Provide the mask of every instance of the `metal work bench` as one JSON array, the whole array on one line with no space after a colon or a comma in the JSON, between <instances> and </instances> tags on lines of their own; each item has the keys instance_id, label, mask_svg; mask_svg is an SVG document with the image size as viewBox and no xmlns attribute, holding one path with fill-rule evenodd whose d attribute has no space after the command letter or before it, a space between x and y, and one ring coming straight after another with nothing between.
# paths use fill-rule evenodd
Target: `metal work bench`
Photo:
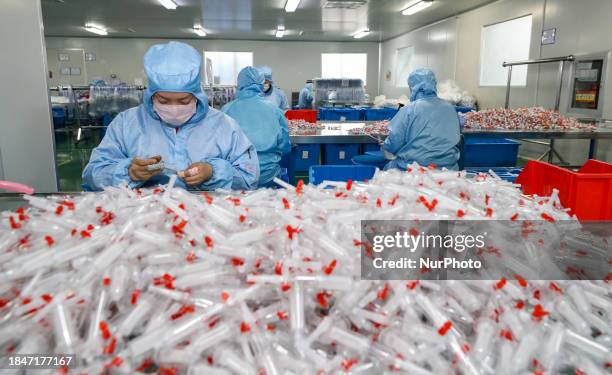
<instances>
[{"instance_id":1,"label":"metal work bench","mask_svg":"<svg viewBox=\"0 0 612 375\"><path fill-rule=\"evenodd\" d=\"M466 129L462 130L462 142L465 137L494 138L506 138L517 139L537 144L538 140L575 139L589 140L589 158L593 158L596 152L597 146L597 141L601 139L612 139L612 123L608 122L599 122L596 130L590 131L560 131L556 130L546 131L496 130ZM318 129L314 132L306 134L294 133L290 135L291 144L319 144L342 143L374 144L385 139L386 135L380 135L350 134L350 129L360 129L366 126L369 122L362 121L358 122L319 122L319 124L324 125L325 129ZM545 154L540 158L544 158Z\"/></svg>"},{"instance_id":2,"label":"metal work bench","mask_svg":"<svg viewBox=\"0 0 612 375\"><path fill-rule=\"evenodd\" d=\"M462 133L463 137L472 136L482 138L508 138L517 139L532 143L538 143L534 140L549 139L547 140L566 139L575 139L590 140L588 158L593 158L597 149L597 141L601 139L612 139L612 125L608 123L600 123L599 127L592 131L559 131L555 130L547 131L533 131L511 130L488 130L464 129ZM549 153L545 153L540 159L541 159Z\"/></svg>"},{"instance_id":3,"label":"metal work bench","mask_svg":"<svg viewBox=\"0 0 612 375\"><path fill-rule=\"evenodd\" d=\"M352 122L340 122L334 121L330 122L320 121L317 123L326 127L323 129L317 129L316 132L306 132L290 133L290 140L292 144L322 144L341 143L364 144L370 143L373 144L378 143L377 138L385 139L385 136L373 136L362 134L351 134L349 130L356 129L362 129L368 122L364 121Z\"/></svg>"}]
</instances>

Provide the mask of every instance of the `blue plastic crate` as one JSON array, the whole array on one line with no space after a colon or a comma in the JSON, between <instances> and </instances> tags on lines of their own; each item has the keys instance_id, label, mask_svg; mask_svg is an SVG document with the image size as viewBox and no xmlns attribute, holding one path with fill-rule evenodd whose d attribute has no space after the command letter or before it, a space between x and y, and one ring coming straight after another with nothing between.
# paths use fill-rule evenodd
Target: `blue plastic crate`
<instances>
[{"instance_id":1,"label":"blue plastic crate","mask_svg":"<svg viewBox=\"0 0 612 375\"><path fill-rule=\"evenodd\" d=\"M466 171L468 174L489 173L489 170L491 170L497 175L504 180L511 182L515 182L515 181L518 176L522 171L522 168L510 167L500 167L494 168L481 167L477 168L467 168Z\"/></svg>"},{"instance_id":2,"label":"blue plastic crate","mask_svg":"<svg viewBox=\"0 0 612 375\"><path fill-rule=\"evenodd\" d=\"M293 177L293 172L290 167L291 161L291 153L287 153L289 154L282 155L279 165L281 169L281 176L283 173L287 176L288 182L289 180L290 182ZM284 180L282 177L280 178Z\"/></svg>"},{"instance_id":3,"label":"blue plastic crate","mask_svg":"<svg viewBox=\"0 0 612 375\"><path fill-rule=\"evenodd\" d=\"M370 152L377 152L381 151L381 147L379 144L373 143L367 143L362 145L362 154L367 154Z\"/></svg>"},{"instance_id":4,"label":"blue plastic crate","mask_svg":"<svg viewBox=\"0 0 612 375\"><path fill-rule=\"evenodd\" d=\"M291 158L291 154L289 153L282 155L282 156L280 161L279 164L281 168L289 168Z\"/></svg>"},{"instance_id":5,"label":"blue plastic crate","mask_svg":"<svg viewBox=\"0 0 612 375\"><path fill-rule=\"evenodd\" d=\"M362 112L360 109L344 108L320 108L319 111L319 119L323 121L358 121L362 119Z\"/></svg>"},{"instance_id":6,"label":"blue plastic crate","mask_svg":"<svg viewBox=\"0 0 612 375\"><path fill-rule=\"evenodd\" d=\"M66 118L66 112L64 108L62 107L52 107L52 113L54 128L61 128L65 126Z\"/></svg>"},{"instance_id":7,"label":"blue plastic crate","mask_svg":"<svg viewBox=\"0 0 612 375\"><path fill-rule=\"evenodd\" d=\"M316 185L325 180L332 181L347 181L350 179L354 181L362 181L371 179L375 175L376 168L372 166L352 165L354 166L340 165L323 165L321 166L314 166L310 167L309 176L309 182Z\"/></svg>"},{"instance_id":8,"label":"blue plastic crate","mask_svg":"<svg viewBox=\"0 0 612 375\"><path fill-rule=\"evenodd\" d=\"M511 167L516 165L520 142L509 139L495 139L467 137L464 144L463 164L464 168L473 167Z\"/></svg>"},{"instance_id":9,"label":"blue plastic crate","mask_svg":"<svg viewBox=\"0 0 612 375\"><path fill-rule=\"evenodd\" d=\"M312 165L318 165L320 161L321 149L321 144L300 144L292 148L291 154L289 160L289 165L288 167L290 175L293 175L293 172L307 172Z\"/></svg>"},{"instance_id":10,"label":"blue plastic crate","mask_svg":"<svg viewBox=\"0 0 612 375\"><path fill-rule=\"evenodd\" d=\"M365 108L364 111L364 121L370 121L389 120L393 118L397 113L399 109L389 108Z\"/></svg>"},{"instance_id":11,"label":"blue plastic crate","mask_svg":"<svg viewBox=\"0 0 612 375\"><path fill-rule=\"evenodd\" d=\"M352 164L352 158L359 154L359 144L326 144L325 149L324 164L329 165L348 165Z\"/></svg>"}]
</instances>

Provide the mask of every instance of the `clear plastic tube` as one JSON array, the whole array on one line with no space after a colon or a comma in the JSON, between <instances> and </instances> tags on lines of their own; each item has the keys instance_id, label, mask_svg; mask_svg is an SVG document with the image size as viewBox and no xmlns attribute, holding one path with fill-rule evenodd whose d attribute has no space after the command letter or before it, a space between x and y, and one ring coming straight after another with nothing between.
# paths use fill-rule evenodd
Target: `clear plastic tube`
<instances>
[{"instance_id":1,"label":"clear plastic tube","mask_svg":"<svg viewBox=\"0 0 612 375\"><path fill-rule=\"evenodd\" d=\"M204 284L214 283L217 280L222 276L231 274L232 270L231 269L219 268L221 269L210 270L205 273L190 273L182 276L176 279L174 283L175 286L181 288L188 288Z\"/></svg>"},{"instance_id":2,"label":"clear plastic tube","mask_svg":"<svg viewBox=\"0 0 612 375\"><path fill-rule=\"evenodd\" d=\"M214 357L220 365L231 370L233 373L241 375L255 375L257 372L256 368L250 363L244 360L228 347L221 347L214 351Z\"/></svg>"},{"instance_id":3,"label":"clear plastic tube","mask_svg":"<svg viewBox=\"0 0 612 375\"><path fill-rule=\"evenodd\" d=\"M289 300L290 310L290 319L291 331L297 335L301 335L304 329L305 322L304 307L304 296L303 287L300 282L295 282L293 284Z\"/></svg>"},{"instance_id":4,"label":"clear plastic tube","mask_svg":"<svg viewBox=\"0 0 612 375\"><path fill-rule=\"evenodd\" d=\"M156 358L159 362L165 365L177 365L186 366L190 365L193 361L193 356L188 350L180 349L171 349L167 350L160 350Z\"/></svg>"},{"instance_id":5,"label":"clear plastic tube","mask_svg":"<svg viewBox=\"0 0 612 375\"><path fill-rule=\"evenodd\" d=\"M317 276L305 275L299 275L294 277L296 281L306 283L311 282L315 283L318 287L327 289L332 290L348 290L352 288L353 282L352 278L344 276L323 276L315 275Z\"/></svg>"},{"instance_id":6,"label":"clear plastic tube","mask_svg":"<svg viewBox=\"0 0 612 375\"><path fill-rule=\"evenodd\" d=\"M177 324L166 327L162 341L157 344L158 348L159 346L172 347L194 333L197 329L201 327L205 317L205 312L197 312L188 318L182 318L186 320Z\"/></svg>"},{"instance_id":7,"label":"clear plastic tube","mask_svg":"<svg viewBox=\"0 0 612 375\"><path fill-rule=\"evenodd\" d=\"M187 375L198 375L202 374L213 375L232 375L232 373L225 369L216 367L212 367L207 364L203 363L195 363L189 367Z\"/></svg>"},{"instance_id":8,"label":"clear plastic tube","mask_svg":"<svg viewBox=\"0 0 612 375\"><path fill-rule=\"evenodd\" d=\"M482 305L482 303L470 289L463 282L455 280L448 280L445 284L453 293L463 306L464 306L471 312L478 310Z\"/></svg>"},{"instance_id":9,"label":"clear plastic tube","mask_svg":"<svg viewBox=\"0 0 612 375\"><path fill-rule=\"evenodd\" d=\"M265 238L266 234L263 230L258 228L236 233L227 238L228 243L230 243L234 246L242 246L247 245L251 243L259 241Z\"/></svg>"},{"instance_id":10,"label":"clear plastic tube","mask_svg":"<svg viewBox=\"0 0 612 375\"><path fill-rule=\"evenodd\" d=\"M539 339L537 335L533 333L526 333L523 337L519 343L519 345L514 354L512 358L512 367L514 370L519 371L526 369L532 358L536 352L538 348L539 344Z\"/></svg>"},{"instance_id":11,"label":"clear plastic tube","mask_svg":"<svg viewBox=\"0 0 612 375\"><path fill-rule=\"evenodd\" d=\"M230 339L233 335L232 330L228 324L224 323L220 323L214 327L209 331L200 333L193 338L190 348L190 350L198 354L209 349L214 347L223 342Z\"/></svg>"},{"instance_id":12,"label":"clear plastic tube","mask_svg":"<svg viewBox=\"0 0 612 375\"><path fill-rule=\"evenodd\" d=\"M123 296L127 286L129 275L129 270L128 266L124 263L120 263L113 268L111 274L112 276L112 280L110 288L110 297L111 301L119 301Z\"/></svg>"},{"instance_id":13,"label":"clear plastic tube","mask_svg":"<svg viewBox=\"0 0 612 375\"><path fill-rule=\"evenodd\" d=\"M566 328L565 332L565 336L566 342L582 352L598 360L603 361L610 361L611 353L609 349L593 340L587 338L578 334L571 330Z\"/></svg>"},{"instance_id":14,"label":"clear plastic tube","mask_svg":"<svg viewBox=\"0 0 612 375\"><path fill-rule=\"evenodd\" d=\"M78 337L75 333L76 331L73 325L73 321L70 315L70 311L66 309L65 305L60 302L55 307L53 311L53 325L56 343L57 347L64 351L66 353L74 353L74 350L78 344Z\"/></svg>"},{"instance_id":15,"label":"clear plastic tube","mask_svg":"<svg viewBox=\"0 0 612 375\"><path fill-rule=\"evenodd\" d=\"M146 256L145 261L149 265L177 264L184 259L179 253L173 252L155 252Z\"/></svg>"},{"instance_id":16,"label":"clear plastic tube","mask_svg":"<svg viewBox=\"0 0 612 375\"><path fill-rule=\"evenodd\" d=\"M473 347L473 351L475 354L481 361L485 359L487 355L487 350L491 347L495 328L492 323L485 321L478 325L477 329L477 333L476 340Z\"/></svg>"},{"instance_id":17,"label":"clear plastic tube","mask_svg":"<svg viewBox=\"0 0 612 375\"><path fill-rule=\"evenodd\" d=\"M358 335L347 331L340 328L336 326L332 326L327 335L329 338L336 341L340 344L345 346L359 353L365 353L369 349L370 345L369 341Z\"/></svg>"},{"instance_id":18,"label":"clear plastic tube","mask_svg":"<svg viewBox=\"0 0 612 375\"><path fill-rule=\"evenodd\" d=\"M103 270L107 269L110 264L115 260L120 257L122 252L126 249L125 243L114 243L106 249L99 254L94 260L91 266L87 269L85 274L80 278L80 283L86 283L92 279L95 275Z\"/></svg>"},{"instance_id":19,"label":"clear plastic tube","mask_svg":"<svg viewBox=\"0 0 612 375\"><path fill-rule=\"evenodd\" d=\"M137 303L127 316L121 322L118 326L117 331L117 335L121 337L125 337L132 334L137 325L141 324L152 309L154 305L148 296L143 297L138 299Z\"/></svg>"},{"instance_id":20,"label":"clear plastic tube","mask_svg":"<svg viewBox=\"0 0 612 375\"><path fill-rule=\"evenodd\" d=\"M160 235L145 229L138 229L133 232L133 235L138 239L144 241L156 246L169 245L171 244L171 240L169 236Z\"/></svg>"},{"instance_id":21,"label":"clear plastic tube","mask_svg":"<svg viewBox=\"0 0 612 375\"><path fill-rule=\"evenodd\" d=\"M566 300L559 300L556 305L557 310L562 317L566 319L577 332L582 335L591 335L591 329L587 323L581 317Z\"/></svg>"},{"instance_id":22,"label":"clear plastic tube","mask_svg":"<svg viewBox=\"0 0 612 375\"><path fill-rule=\"evenodd\" d=\"M543 366L547 372L552 373L556 371L557 360L563 345L564 339L564 329L562 324L559 323L552 326L540 353L539 357Z\"/></svg>"}]
</instances>

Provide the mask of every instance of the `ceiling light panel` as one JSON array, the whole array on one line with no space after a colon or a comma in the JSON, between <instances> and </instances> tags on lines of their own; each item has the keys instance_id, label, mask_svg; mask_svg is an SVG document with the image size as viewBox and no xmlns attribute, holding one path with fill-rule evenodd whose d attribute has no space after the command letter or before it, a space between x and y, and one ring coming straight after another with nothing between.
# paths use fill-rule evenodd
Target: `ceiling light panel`
<instances>
[{"instance_id":1,"label":"ceiling light panel","mask_svg":"<svg viewBox=\"0 0 612 375\"><path fill-rule=\"evenodd\" d=\"M104 36L108 34L108 33L105 27L97 25L91 24L86 24L84 27L86 31L90 32L95 34Z\"/></svg>"},{"instance_id":2,"label":"ceiling light panel","mask_svg":"<svg viewBox=\"0 0 612 375\"><path fill-rule=\"evenodd\" d=\"M357 9L368 3L364 0L327 0L323 6L323 8L330 9Z\"/></svg>"},{"instance_id":3,"label":"ceiling light panel","mask_svg":"<svg viewBox=\"0 0 612 375\"><path fill-rule=\"evenodd\" d=\"M287 0L286 4L285 5L285 11L288 12L295 12L299 5L301 0Z\"/></svg>"},{"instance_id":4,"label":"ceiling light panel","mask_svg":"<svg viewBox=\"0 0 612 375\"><path fill-rule=\"evenodd\" d=\"M178 7L176 3L172 0L158 0L159 3L167 9L172 10L176 9Z\"/></svg>"},{"instance_id":5,"label":"ceiling light panel","mask_svg":"<svg viewBox=\"0 0 612 375\"><path fill-rule=\"evenodd\" d=\"M433 6L433 0L422 0L418 2L411 5L407 8L402 11L403 16L404 15L412 15L423 10L429 8L432 4Z\"/></svg>"}]
</instances>

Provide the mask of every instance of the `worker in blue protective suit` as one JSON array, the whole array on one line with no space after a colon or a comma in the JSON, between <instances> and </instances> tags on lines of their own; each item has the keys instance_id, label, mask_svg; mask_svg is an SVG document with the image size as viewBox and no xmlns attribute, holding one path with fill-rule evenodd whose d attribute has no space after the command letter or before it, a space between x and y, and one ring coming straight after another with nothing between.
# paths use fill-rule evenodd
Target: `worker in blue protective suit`
<instances>
[{"instance_id":1,"label":"worker in blue protective suit","mask_svg":"<svg viewBox=\"0 0 612 375\"><path fill-rule=\"evenodd\" d=\"M252 67L246 67L240 71L237 78L238 90L236 99L224 106L221 110L237 121L243 131L254 145L258 155L260 170L259 187L265 187L273 185L273 178L280 175L280 168L279 163L282 155L290 152L291 148L289 140L287 121L282 111L261 96L265 79L263 74L258 70Z\"/></svg>"},{"instance_id":2,"label":"worker in blue protective suit","mask_svg":"<svg viewBox=\"0 0 612 375\"><path fill-rule=\"evenodd\" d=\"M272 77L272 72L271 68L267 66L264 66L258 69L264 74L265 80L263 90L263 94L264 98L272 103L277 107L283 111L287 111L289 108L287 98L283 90L282 90L274 84Z\"/></svg>"},{"instance_id":3,"label":"worker in blue protective suit","mask_svg":"<svg viewBox=\"0 0 612 375\"><path fill-rule=\"evenodd\" d=\"M313 85L312 81L307 81L306 85L305 86L300 92L299 96L298 105L300 109L312 109L312 105L314 97L313 94Z\"/></svg>"},{"instance_id":4,"label":"worker in blue protective suit","mask_svg":"<svg viewBox=\"0 0 612 375\"><path fill-rule=\"evenodd\" d=\"M411 90L411 104L401 108L391 121L389 127L389 134L384 143L383 149L396 157L386 164L385 169L390 169L394 168L405 169L414 162L424 166L435 165L439 168L458 169L460 130L458 116L455 109L452 105L437 97L436 87L437 83L434 73L429 69L418 69L410 74L408 78L408 84Z\"/></svg>"},{"instance_id":5,"label":"worker in blue protective suit","mask_svg":"<svg viewBox=\"0 0 612 375\"><path fill-rule=\"evenodd\" d=\"M93 150L90 160L83 173L84 188L88 190L100 190L107 186L115 186L126 183L133 188L167 183L171 174L178 172L177 185L191 190L236 189L249 189L255 187L259 176L259 164L255 148L234 120L221 112L209 107L207 96L202 92L200 84L202 60L199 53L189 45L177 42L153 45L144 56L144 66L148 81L148 87L144 94L144 102L139 106L119 113L109 126L105 136L99 146ZM166 164L164 169L160 162Z\"/></svg>"}]
</instances>

